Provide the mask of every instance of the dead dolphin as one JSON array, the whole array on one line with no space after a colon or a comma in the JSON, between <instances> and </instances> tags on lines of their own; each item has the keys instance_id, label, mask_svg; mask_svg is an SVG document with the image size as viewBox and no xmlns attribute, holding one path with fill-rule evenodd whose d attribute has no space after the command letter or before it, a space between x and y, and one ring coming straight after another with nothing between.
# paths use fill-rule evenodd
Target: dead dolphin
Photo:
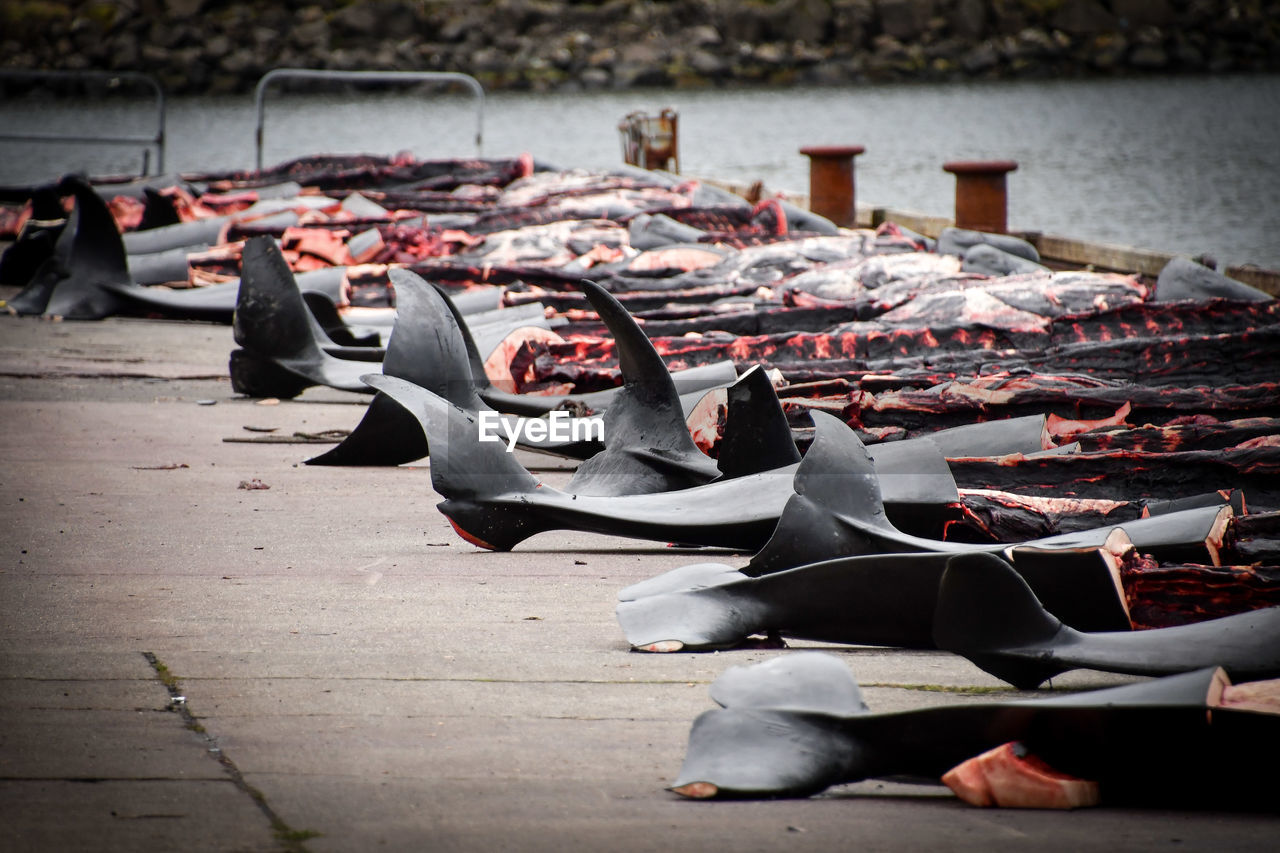
<instances>
[{"instance_id":1,"label":"dead dolphin","mask_svg":"<svg viewBox=\"0 0 1280 853\"><path fill-rule=\"evenodd\" d=\"M1022 689L1032 689L1048 678L1071 669L1083 668L1139 675L1165 675L1210 666L1222 666L1233 679L1246 680L1280 677L1280 606L1185 625L1131 632L1085 633L1066 625L1043 606L1033 590L1006 562L993 555L980 553L953 557L941 577L932 633L937 647L960 654L984 670Z\"/></svg>"},{"instance_id":2,"label":"dead dolphin","mask_svg":"<svg viewBox=\"0 0 1280 853\"><path fill-rule=\"evenodd\" d=\"M879 554L828 560L754 578L725 564L703 563L682 567L627 587L618 593L617 619L628 642L634 650L653 652L698 651L733 648L755 635L833 643L920 648L935 648L933 619L938 605L939 582L952 553L923 552L907 554ZM1002 561L1034 587L1065 623L1096 630L1128 630L1130 623L1113 552L1132 545L1121 531L1110 536L1107 548L1040 549L1033 546L1010 546L993 559Z\"/></svg>"},{"instance_id":3,"label":"dead dolphin","mask_svg":"<svg viewBox=\"0 0 1280 853\"><path fill-rule=\"evenodd\" d=\"M100 319L115 313L120 300L105 287L111 284L131 282L124 252L114 220L105 203L85 178L71 174L60 181L57 190L60 195L71 195L75 199L72 210L54 245L52 254L38 267L27 286L8 302L8 307L19 314L55 316L70 319Z\"/></svg>"},{"instance_id":4,"label":"dead dolphin","mask_svg":"<svg viewBox=\"0 0 1280 853\"><path fill-rule=\"evenodd\" d=\"M827 479L832 488L861 489L878 475L868 456L866 467L851 472L831 465L825 454L812 448L800 464L712 482L702 486L655 494L604 496L571 494L544 486L498 444L478 441L477 416L416 385L384 375L366 376L368 384L394 398L417 418L433 452L431 471L433 488L447 499L437 506L466 540L490 550L507 550L536 533L556 529L570 529L685 544L755 550L766 542L797 482L803 487L815 477ZM892 445L894 465L901 464L905 471L881 470L881 487L889 501L918 502L924 494L939 494L943 503L954 501L955 487L944 459L930 443L922 441ZM852 434L850 429L830 416L814 413L830 419L840 429ZM437 448L447 448L447 455L437 455Z\"/></svg>"},{"instance_id":5,"label":"dead dolphin","mask_svg":"<svg viewBox=\"0 0 1280 853\"><path fill-rule=\"evenodd\" d=\"M684 422L684 409L703 395L706 385L735 374L731 364L680 376L683 387L699 389L680 396L675 382L649 341L619 305L620 316L607 314L617 335L624 385L606 392L549 397L500 393L490 385L465 319L444 294L408 270L392 270L402 314L396 328L411 322L415 339L426 328L432 332L432 369L418 364L411 376L402 369L404 358L383 373L406 379L470 411L501 411L504 435L519 427L517 415L542 416L571 405L590 415L604 407L600 436L588 442L542 443L537 447L577 458L593 457L600 449L601 438L609 452L597 461L584 464L575 475L573 485L584 494L658 491L696 485L718 476L717 464L696 448ZM327 465L395 465L424 457L430 447L419 423L402 407L379 393L354 431L337 446L307 463ZM398 332L392 334L387 357L397 348ZM601 290L594 298L614 301Z\"/></svg>"},{"instance_id":6,"label":"dead dolphin","mask_svg":"<svg viewBox=\"0 0 1280 853\"><path fill-rule=\"evenodd\" d=\"M1256 768L1272 766L1280 757L1280 715L1262 702L1249 702L1250 694L1275 695L1280 685L1265 681L1233 686L1221 668L1212 667L1128 685L1047 698L946 705L896 712L870 713L851 673L839 659L822 652L792 654L751 667L732 667L711 685L711 697L723 707L703 712L693 723L683 764L670 790L689 798L809 796L831 786L873 778L913 779L935 784L954 767L993 748L1015 741L1061 774L1097 782L1102 802L1274 809L1271 786L1257 784Z\"/></svg>"},{"instance_id":7,"label":"dead dolphin","mask_svg":"<svg viewBox=\"0 0 1280 853\"><path fill-rule=\"evenodd\" d=\"M369 394L369 389L358 377L369 370L368 361L381 361L385 355L376 348L340 345L330 339L308 307L291 270L272 237L260 236L248 240L242 253L241 274L232 324L234 336L240 348L232 353L230 366L233 390L252 396L293 397L312 384ZM402 340L402 369L426 370L432 366L420 364ZM509 329L529 322L529 313L538 314L538 310L513 312ZM427 374L415 371L409 378L423 379Z\"/></svg>"},{"instance_id":8,"label":"dead dolphin","mask_svg":"<svg viewBox=\"0 0 1280 853\"><path fill-rule=\"evenodd\" d=\"M813 412L817 437L795 475L794 486L767 544L741 569L714 562L685 566L620 591L617 618L632 648L660 651L734 646L755 633L773 633L824 641L930 647L940 578L952 555L975 553L999 554L1021 574L1061 620L1081 630L1121 630L1130 627L1114 556L1133 546L1145 553L1174 551L1220 538L1232 511L1222 505L1191 509L1017 544L980 545L939 541L905 534L893 527L884 511L880 484L893 478L877 477L870 458L854 432L826 413Z\"/></svg>"},{"instance_id":9,"label":"dead dolphin","mask_svg":"<svg viewBox=\"0 0 1280 853\"><path fill-rule=\"evenodd\" d=\"M715 462L698 450L688 432L674 382L645 337L637 341L620 340L625 382L601 418L600 434L588 440L546 441L535 447L579 458L598 457L603 441L605 452L597 462L585 461L571 482L583 494L608 494L620 489L641 492L681 488L710 480L718 474ZM464 345L459 317L448 310L439 291L408 270L393 270L401 312L383 365L384 375L421 379L424 389L473 413L478 422L493 414L502 422L502 432L514 441L521 417L495 412L478 396L471 353ZM309 464L397 464L423 457L434 445L415 418L380 392L355 430L342 443ZM398 342L407 335L411 341L426 337L416 356L431 367L418 364L406 371ZM634 342L649 352L633 353L629 346ZM480 426L470 440L480 444Z\"/></svg>"},{"instance_id":10,"label":"dead dolphin","mask_svg":"<svg viewBox=\"0 0 1280 853\"><path fill-rule=\"evenodd\" d=\"M1189 258L1177 257L1170 260L1158 274L1153 301L1164 302L1183 300L1203 301L1216 298L1244 301L1269 301L1275 298L1271 295L1196 262Z\"/></svg>"}]
</instances>

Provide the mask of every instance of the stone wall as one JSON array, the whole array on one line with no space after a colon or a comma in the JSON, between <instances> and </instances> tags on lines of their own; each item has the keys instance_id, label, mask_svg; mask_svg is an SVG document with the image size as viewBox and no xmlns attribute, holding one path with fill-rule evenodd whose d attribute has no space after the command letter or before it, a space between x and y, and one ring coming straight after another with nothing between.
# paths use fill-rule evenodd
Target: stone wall
<instances>
[{"instance_id":1,"label":"stone wall","mask_svg":"<svg viewBox=\"0 0 1280 853\"><path fill-rule=\"evenodd\" d=\"M1280 70L1280 0L669 0L578 2L571 0L307 0L261 3L220 0L92 0L88 2L0 1L0 64L9 68L134 70L154 74L170 94L247 92L265 71L278 67L462 71L477 77L487 89L575 90L662 86L833 84L886 80L921 80Z\"/></svg>"}]
</instances>

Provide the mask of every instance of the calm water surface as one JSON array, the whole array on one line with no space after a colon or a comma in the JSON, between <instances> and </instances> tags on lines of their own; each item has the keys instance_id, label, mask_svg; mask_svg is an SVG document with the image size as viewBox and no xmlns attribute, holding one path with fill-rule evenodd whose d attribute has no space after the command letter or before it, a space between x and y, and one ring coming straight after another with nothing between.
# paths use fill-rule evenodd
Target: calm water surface
<instances>
[{"instance_id":1,"label":"calm water surface","mask_svg":"<svg viewBox=\"0 0 1280 853\"><path fill-rule=\"evenodd\" d=\"M940 167L952 159L1013 159L1020 168L1009 176L1009 226L1188 254L1208 252L1224 263L1251 263L1280 269L1280 75L1074 81L1035 81L738 91L639 91L569 94L492 93L484 103L482 154L501 158L528 151L540 160L558 166L610 167L622 162L616 124L626 113L674 107L680 114L680 160L684 174L738 180L763 180L770 189L807 191L808 161L797 150L814 144L861 144L868 150L856 162L859 201L948 216L954 204L954 178ZM473 102L461 96L349 95L269 95L263 161L269 164L307 153L410 150L420 157L466 156L476 153ZM252 167L255 155L252 97L169 100L167 170L174 171ZM0 125L14 129L121 132L153 121L149 107L111 101L50 105L23 97L0 103ZM80 168L96 175L138 169L137 151L100 146L1 143L0 183L28 182Z\"/></svg>"}]
</instances>

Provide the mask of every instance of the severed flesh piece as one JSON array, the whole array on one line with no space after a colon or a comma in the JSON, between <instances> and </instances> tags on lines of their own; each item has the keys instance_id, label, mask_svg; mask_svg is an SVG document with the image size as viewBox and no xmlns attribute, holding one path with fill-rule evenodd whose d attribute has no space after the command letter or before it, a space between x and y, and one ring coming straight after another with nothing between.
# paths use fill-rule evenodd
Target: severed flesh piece
<instances>
[{"instance_id":1,"label":"severed flesh piece","mask_svg":"<svg viewBox=\"0 0 1280 853\"><path fill-rule=\"evenodd\" d=\"M1100 799L1098 783L1058 772L1027 751L1021 742L1009 742L959 764L942 776L942 780L959 798L972 805L1017 808L1068 809L1097 805Z\"/></svg>"}]
</instances>

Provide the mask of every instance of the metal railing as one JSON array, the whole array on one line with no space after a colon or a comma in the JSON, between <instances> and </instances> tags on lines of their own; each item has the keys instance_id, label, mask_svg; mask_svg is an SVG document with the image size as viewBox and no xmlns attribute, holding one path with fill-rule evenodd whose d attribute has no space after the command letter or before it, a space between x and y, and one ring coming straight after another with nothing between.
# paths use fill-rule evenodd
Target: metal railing
<instances>
[{"instance_id":1,"label":"metal railing","mask_svg":"<svg viewBox=\"0 0 1280 853\"><path fill-rule=\"evenodd\" d=\"M273 70L262 76L255 87L255 106L257 118L255 135L256 147L256 167L260 172L263 166L264 113L266 92L271 83L283 79L302 79L319 81L412 83L423 82L457 83L469 88L476 101L477 109L475 142L477 157L481 154L483 130L484 106L484 91L478 80L466 74L454 72L375 71L345 71L310 69L281 68Z\"/></svg>"},{"instance_id":2,"label":"metal railing","mask_svg":"<svg viewBox=\"0 0 1280 853\"><path fill-rule=\"evenodd\" d=\"M53 133L0 133L0 141L60 143L95 143L126 146L142 145L143 149L143 175L149 174L151 148L157 151L157 175L164 172L166 142L165 95L158 82L151 76L140 72L70 71L52 71L5 69L0 72L0 80L62 81L75 82L100 81L107 88L116 88L120 83L131 82L153 91L156 108L156 130L149 136Z\"/></svg>"}]
</instances>

